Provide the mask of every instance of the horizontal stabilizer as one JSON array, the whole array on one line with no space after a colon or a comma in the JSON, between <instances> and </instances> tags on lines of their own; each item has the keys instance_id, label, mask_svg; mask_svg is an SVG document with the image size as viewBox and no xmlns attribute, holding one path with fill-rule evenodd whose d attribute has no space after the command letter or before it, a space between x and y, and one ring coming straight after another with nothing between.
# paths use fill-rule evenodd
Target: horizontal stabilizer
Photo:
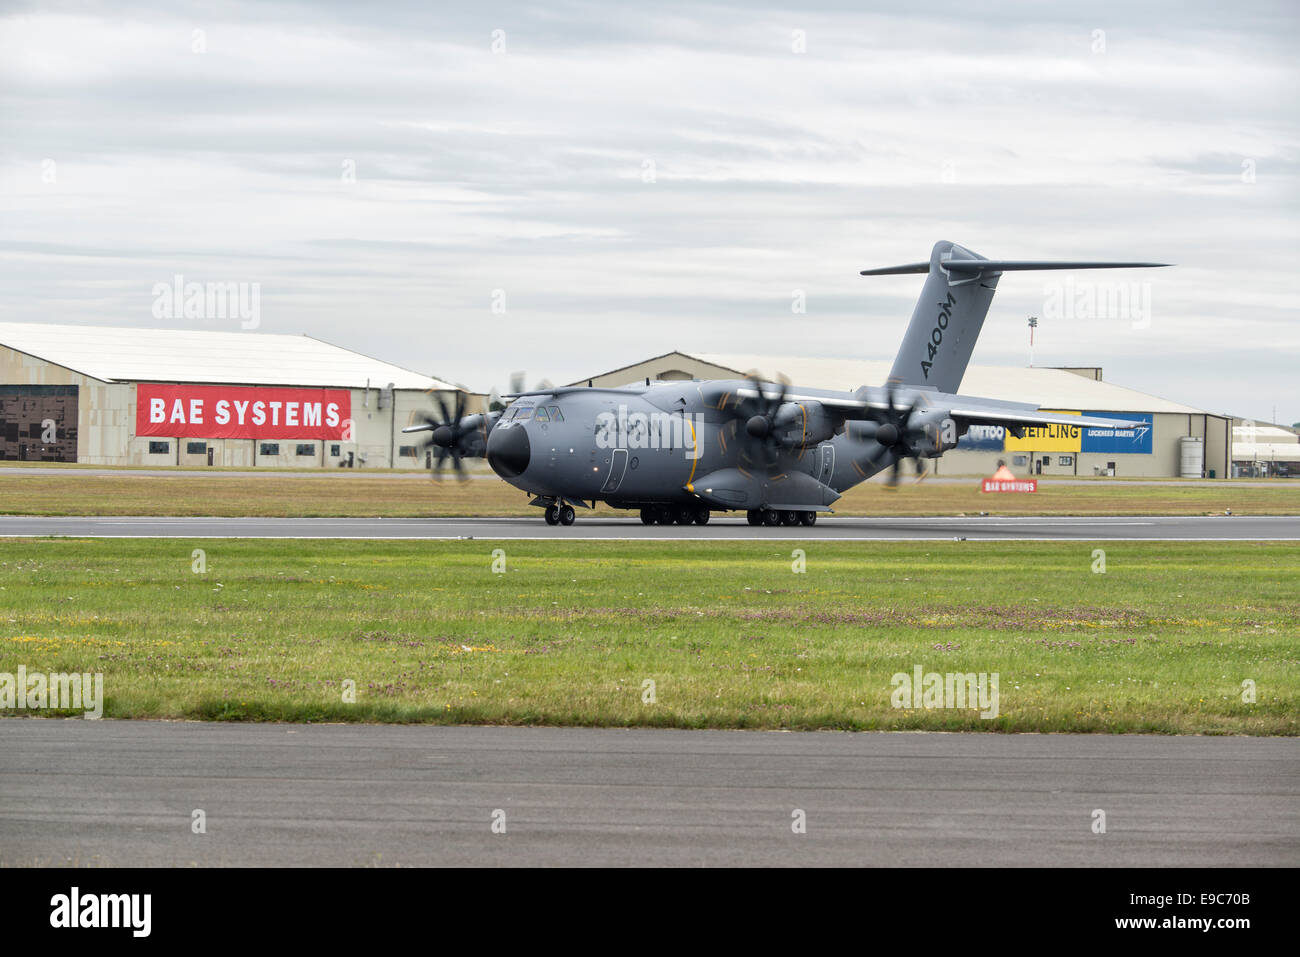
<instances>
[{"instance_id":1,"label":"horizontal stabilizer","mask_svg":"<svg viewBox=\"0 0 1300 957\"><path fill-rule=\"evenodd\" d=\"M1168 266L1172 264L1151 262L1113 262L1057 261L992 260L978 259L948 259L941 264L949 271L964 272L988 272L1118 268L1151 268ZM913 274L927 274L931 270L929 261L861 271L860 275L869 276Z\"/></svg>"},{"instance_id":2,"label":"horizontal stabilizer","mask_svg":"<svg viewBox=\"0 0 1300 957\"><path fill-rule=\"evenodd\" d=\"M1043 270L1162 267L1170 265L1166 263L1142 262L1099 262L1077 261L1033 261L1011 260L951 259L942 264L951 271L989 272Z\"/></svg>"},{"instance_id":3,"label":"horizontal stabilizer","mask_svg":"<svg viewBox=\"0 0 1300 957\"><path fill-rule=\"evenodd\" d=\"M867 276L914 274L924 274L929 272L930 262L924 262L866 270L862 270L860 274Z\"/></svg>"}]
</instances>

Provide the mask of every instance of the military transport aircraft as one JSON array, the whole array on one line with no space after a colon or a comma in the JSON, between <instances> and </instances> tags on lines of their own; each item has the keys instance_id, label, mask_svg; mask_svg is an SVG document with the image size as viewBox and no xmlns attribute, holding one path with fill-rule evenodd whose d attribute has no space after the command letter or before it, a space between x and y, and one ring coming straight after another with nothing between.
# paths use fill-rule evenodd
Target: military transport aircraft
<instances>
[{"instance_id":1,"label":"military transport aircraft","mask_svg":"<svg viewBox=\"0 0 1300 957\"><path fill-rule=\"evenodd\" d=\"M459 473L463 457L485 456L499 477L533 496L549 524L572 525L578 508L593 508L599 500L617 508L638 509L644 524L706 524L712 511L742 510L752 525L811 525L849 488L888 468L896 485L904 459L913 459L918 475L924 474L924 461L953 448L971 425L1000 425L1018 437L1026 426L1125 427L1128 423L1101 418L1040 412L1038 406L956 394L1002 273L1010 271L1164 266L1160 263L990 260L956 244L940 241L927 262L862 271L862 275L929 274L886 385L845 392L750 379L669 381L615 388L573 386L512 393L513 402L502 411L465 416L465 393L457 393L453 408L437 394L440 418L428 417L403 432L429 431L439 471L449 459Z\"/></svg>"}]
</instances>

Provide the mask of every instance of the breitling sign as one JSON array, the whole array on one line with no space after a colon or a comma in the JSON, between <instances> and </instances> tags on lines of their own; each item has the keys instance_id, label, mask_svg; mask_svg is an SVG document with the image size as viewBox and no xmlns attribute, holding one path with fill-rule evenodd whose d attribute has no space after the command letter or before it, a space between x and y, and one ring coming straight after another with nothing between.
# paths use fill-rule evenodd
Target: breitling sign
<instances>
[{"instance_id":1,"label":"breitling sign","mask_svg":"<svg viewBox=\"0 0 1300 957\"><path fill-rule=\"evenodd\" d=\"M1083 429L1078 426L1053 423L1037 426L1025 426L1023 438L1018 438L1007 431L1005 439L1005 451L1050 452L1080 452ZM1079 411L1061 411L1045 409L1041 411L1064 415L1080 415Z\"/></svg>"}]
</instances>

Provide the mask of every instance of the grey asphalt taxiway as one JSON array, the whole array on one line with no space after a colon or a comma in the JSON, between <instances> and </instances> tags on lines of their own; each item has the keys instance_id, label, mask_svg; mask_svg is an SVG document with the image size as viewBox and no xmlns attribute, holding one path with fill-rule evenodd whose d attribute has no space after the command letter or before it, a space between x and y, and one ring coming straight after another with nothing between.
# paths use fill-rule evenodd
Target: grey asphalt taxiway
<instances>
[{"instance_id":1,"label":"grey asphalt taxiway","mask_svg":"<svg viewBox=\"0 0 1300 957\"><path fill-rule=\"evenodd\" d=\"M17 718L0 721L0 866L348 865L1016 865L1258 867L1300 865L1300 740L1278 738L879 733L806 733L409 726L267 725Z\"/></svg>"},{"instance_id":2,"label":"grey asphalt taxiway","mask_svg":"<svg viewBox=\"0 0 1300 957\"><path fill-rule=\"evenodd\" d=\"M472 539L649 540L924 540L1065 540L1300 541L1300 516L1068 517L974 517L900 518L842 517L820 518L815 527L751 527L741 518L716 519L704 526L645 526L636 518L581 517L570 527L546 525L540 516L533 518L345 518L44 517L0 516L0 537L19 536L218 538Z\"/></svg>"}]
</instances>

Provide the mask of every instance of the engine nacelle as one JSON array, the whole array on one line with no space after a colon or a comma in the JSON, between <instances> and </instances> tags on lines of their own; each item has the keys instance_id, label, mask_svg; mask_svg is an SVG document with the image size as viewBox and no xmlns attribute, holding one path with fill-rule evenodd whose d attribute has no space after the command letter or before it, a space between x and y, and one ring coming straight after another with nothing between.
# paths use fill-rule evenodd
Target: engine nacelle
<instances>
[{"instance_id":1,"label":"engine nacelle","mask_svg":"<svg viewBox=\"0 0 1300 957\"><path fill-rule=\"evenodd\" d=\"M774 416L773 429L775 436L782 445L791 448L809 448L829 439L834 435L837 424L836 417L832 416L818 401L788 402L781 405Z\"/></svg>"},{"instance_id":2,"label":"engine nacelle","mask_svg":"<svg viewBox=\"0 0 1300 957\"><path fill-rule=\"evenodd\" d=\"M947 410L922 410L914 414L908 422L907 433L908 445L918 457L934 458L955 447L959 440L958 426Z\"/></svg>"}]
</instances>

